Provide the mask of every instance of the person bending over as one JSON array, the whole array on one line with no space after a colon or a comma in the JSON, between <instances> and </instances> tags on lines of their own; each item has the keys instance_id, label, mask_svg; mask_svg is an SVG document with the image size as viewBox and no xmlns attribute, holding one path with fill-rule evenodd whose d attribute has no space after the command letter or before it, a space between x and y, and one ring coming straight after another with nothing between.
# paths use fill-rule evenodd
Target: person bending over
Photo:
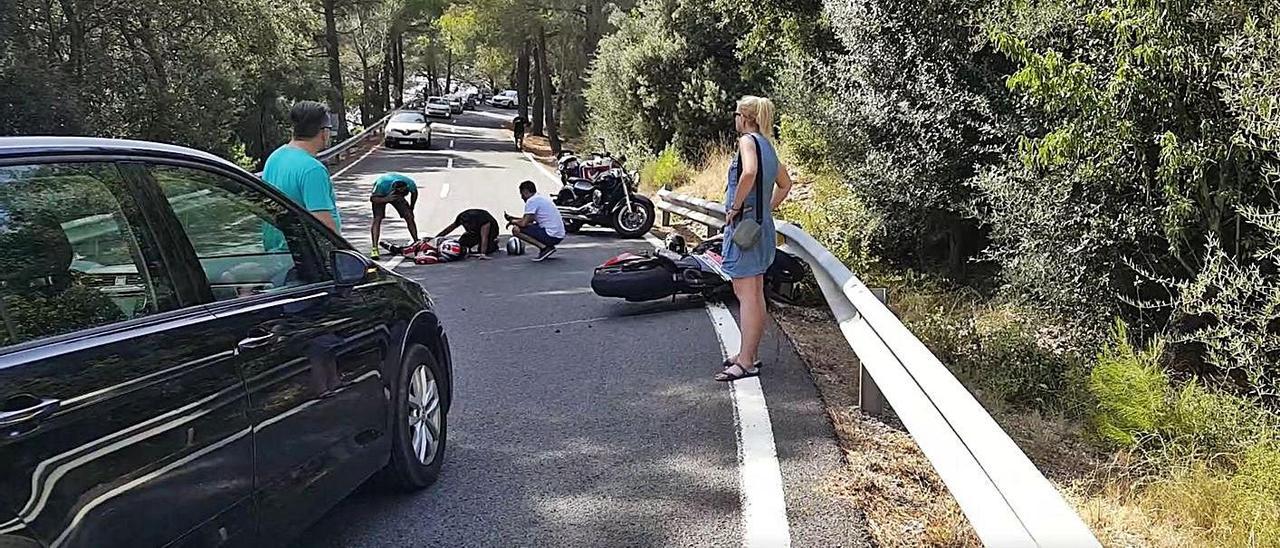
<instances>
[{"instance_id":1,"label":"person bending over","mask_svg":"<svg viewBox=\"0 0 1280 548\"><path fill-rule=\"evenodd\" d=\"M452 223L437 234L437 238L446 236L461 227L464 232L458 241L466 251L477 247L478 256L482 258L498 249L497 236L500 228L495 218L489 213L482 209L467 209L458 214Z\"/></svg>"},{"instance_id":2,"label":"person bending over","mask_svg":"<svg viewBox=\"0 0 1280 548\"><path fill-rule=\"evenodd\" d=\"M370 199L373 216L371 227L372 248L371 257L375 259L379 258L379 246L381 227L382 222L386 214L386 205L391 204L398 214L406 223L411 237L414 242L420 240L413 212L418 196L416 185L412 179L399 173L387 173L377 179L373 188Z\"/></svg>"},{"instance_id":3,"label":"person bending over","mask_svg":"<svg viewBox=\"0 0 1280 548\"><path fill-rule=\"evenodd\" d=\"M555 246L561 242L566 234L563 218L552 200L546 196L537 194L536 184L527 180L519 184L519 192L525 203L524 215L520 218L503 213L514 236L538 248L540 253L532 260L539 262L551 256L556 250Z\"/></svg>"}]
</instances>

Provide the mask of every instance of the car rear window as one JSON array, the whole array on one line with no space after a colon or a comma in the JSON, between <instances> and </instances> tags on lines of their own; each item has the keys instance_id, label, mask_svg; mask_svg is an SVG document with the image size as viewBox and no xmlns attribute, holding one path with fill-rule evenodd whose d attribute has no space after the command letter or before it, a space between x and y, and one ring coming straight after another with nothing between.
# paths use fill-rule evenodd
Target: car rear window
<instances>
[{"instance_id":1,"label":"car rear window","mask_svg":"<svg viewBox=\"0 0 1280 548\"><path fill-rule=\"evenodd\" d=\"M172 290L147 270L139 242L142 232L133 206L126 208L121 200L131 203L117 169L111 163L51 164L0 167L0 347L141 317L169 308L173 300Z\"/></svg>"}]
</instances>

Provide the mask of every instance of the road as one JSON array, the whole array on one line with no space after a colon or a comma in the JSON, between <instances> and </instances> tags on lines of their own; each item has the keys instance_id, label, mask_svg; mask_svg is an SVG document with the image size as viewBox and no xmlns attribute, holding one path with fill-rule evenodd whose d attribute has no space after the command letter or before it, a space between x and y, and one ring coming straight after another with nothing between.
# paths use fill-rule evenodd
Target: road
<instances>
[{"instance_id":1,"label":"road","mask_svg":"<svg viewBox=\"0 0 1280 548\"><path fill-rule=\"evenodd\" d=\"M767 367L761 381L768 420L762 426L774 438L760 459L759 432L751 433L743 393L711 379L722 357L720 335L704 303L693 299L636 304L596 297L588 286L593 267L618 252L650 247L644 240L621 241L605 230L587 230L566 240L552 259L534 264L529 254L427 266L403 263L396 270L426 285L451 336L457 381L444 473L436 486L409 496L362 488L306 532L296 546L717 546L766 545L861 546L868 543L864 525L853 508L821 488L844 467L834 435L806 370L776 326L770 325L761 351ZM369 247L367 195L375 177L390 170L414 177L422 195L415 212L425 235L440 230L461 208L484 207L497 216L522 209L516 185L529 178L545 193L558 185L514 147L499 123L510 114L486 111L465 113L450 124L436 124L433 150L374 150L335 177L346 236L361 249ZM382 230L384 239L408 239L404 226L392 213ZM767 482L770 468L781 478L781 494L756 486Z\"/></svg>"}]
</instances>

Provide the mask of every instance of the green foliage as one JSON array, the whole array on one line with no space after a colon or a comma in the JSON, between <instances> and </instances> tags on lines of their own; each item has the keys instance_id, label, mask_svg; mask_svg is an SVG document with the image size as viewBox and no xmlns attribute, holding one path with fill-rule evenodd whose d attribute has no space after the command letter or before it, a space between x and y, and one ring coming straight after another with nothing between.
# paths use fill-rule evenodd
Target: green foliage
<instances>
[{"instance_id":1,"label":"green foliage","mask_svg":"<svg viewBox=\"0 0 1280 548\"><path fill-rule=\"evenodd\" d=\"M808 188L813 194L809 200L792 200L784 202L780 217L797 224L811 234L840 260L856 272L862 272L874 265L872 243L883 235L883 221L835 176L823 175L815 178Z\"/></svg>"},{"instance_id":2,"label":"green foliage","mask_svg":"<svg viewBox=\"0 0 1280 548\"><path fill-rule=\"evenodd\" d=\"M669 146L657 156L645 162L641 170L640 180L646 189L670 189L687 184L691 181L694 174L693 169L684 162L674 147Z\"/></svg>"},{"instance_id":3,"label":"green foliage","mask_svg":"<svg viewBox=\"0 0 1280 548\"><path fill-rule=\"evenodd\" d=\"M696 158L708 143L723 141L731 135L733 104L745 94L762 94L769 74L751 60L744 62L733 55L736 43L747 27L746 20L725 20L715 11L688 0L648 0L641 3L620 22L617 32L601 40L585 93L591 114L591 131L630 155L642 157L655 154L672 144L684 157Z\"/></svg>"},{"instance_id":4,"label":"green foliage","mask_svg":"<svg viewBox=\"0 0 1280 548\"><path fill-rule=\"evenodd\" d=\"M996 244L991 251L1013 288L1087 319L1133 312L1120 304L1159 295L1141 281L1133 265L1161 279L1187 279L1201 271L1209 241L1217 241L1235 257L1248 256L1259 244L1259 234L1241 223L1240 205L1265 206L1272 202L1280 112L1271 107L1280 84L1273 69L1277 53L1276 3L1196 1L1169 4L1119 0L1100 3L1053 0L1012 0L994 3L985 13L983 24L988 41L1017 64L1006 83L1018 96L1027 128L1007 164L984 173L976 183L988 198L986 217Z\"/></svg>"},{"instance_id":5,"label":"green foliage","mask_svg":"<svg viewBox=\"0 0 1280 548\"><path fill-rule=\"evenodd\" d=\"M1142 435L1155 432L1169 392L1169 382L1161 367L1163 348L1160 342L1141 350L1135 348L1130 341L1125 323L1117 321L1112 332L1112 341L1101 353L1088 379L1088 387L1098 404L1091 420L1095 435L1106 444L1121 447L1135 447Z\"/></svg>"}]
</instances>

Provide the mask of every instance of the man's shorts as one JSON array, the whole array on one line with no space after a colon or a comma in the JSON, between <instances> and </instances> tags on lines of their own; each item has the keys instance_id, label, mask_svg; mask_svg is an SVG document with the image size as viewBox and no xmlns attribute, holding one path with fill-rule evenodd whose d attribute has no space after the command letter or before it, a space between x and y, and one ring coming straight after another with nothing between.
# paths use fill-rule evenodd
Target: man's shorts
<instances>
[{"instance_id":1,"label":"man's shorts","mask_svg":"<svg viewBox=\"0 0 1280 548\"><path fill-rule=\"evenodd\" d=\"M407 200L401 198L389 203L394 207L399 216L403 219L412 215L412 210ZM372 203L373 213L375 217L385 217L387 203Z\"/></svg>"},{"instance_id":2,"label":"man's shorts","mask_svg":"<svg viewBox=\"0 0 1280 548\"><path fill-rule=\"evenodd\" d=\"M563 241L563 238L558 238L550 237L542 226L535 224L533 224L521 229L521 232L528 235L540 243L546 246L554 246Z\"/></svg>"}]
</instances>

